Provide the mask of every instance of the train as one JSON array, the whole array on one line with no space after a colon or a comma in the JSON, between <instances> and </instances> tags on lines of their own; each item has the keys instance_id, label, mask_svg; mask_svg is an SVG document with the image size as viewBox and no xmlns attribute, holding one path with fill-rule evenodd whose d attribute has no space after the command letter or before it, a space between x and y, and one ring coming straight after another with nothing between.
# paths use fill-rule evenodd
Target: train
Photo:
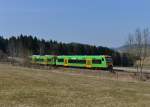
<instances>
[{"instance_id":1,"label":"train","mask_svg":"<svg viewBox=\"0 0 150 107\"><path fill-rule=\"evenodd\" d=\"M49 65L53 66L57 66L72 67L88 68L95 69L107 69L111 71L113 70L113 61L111 57L112 56L104 55L62 55L58 56L52 55L32 55L31 58L31 63L34 64L45 65L49 66Z\"/></svg>"}]
</instances>

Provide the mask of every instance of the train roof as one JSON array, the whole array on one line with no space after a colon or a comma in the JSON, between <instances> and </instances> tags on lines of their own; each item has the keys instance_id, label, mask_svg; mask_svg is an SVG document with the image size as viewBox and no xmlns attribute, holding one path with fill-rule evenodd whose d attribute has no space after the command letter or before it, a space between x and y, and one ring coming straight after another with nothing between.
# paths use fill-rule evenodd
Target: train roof
<instances>
[{"instance_id":1,"label":"train roof","mask_svg":"<svg viewBox=\"0 0 150 107\"><path fill-rule=\"evenodd\" d=\"M112 57L108 55L61 55L57 56L53 55L32 55L32 57L37 57L37 58L41 57L39 58L48 57L60 57L65 58L66 57L71 58L75 57L82 58L86 58L84 57L89 58L94 58L107 57Z\"/></svg>"},{"instance_id":2,"label":"train roof","mask_svg":"<svg viewBox=\"0 0 150 107\"><path fill-rule=\"evenodd\" d=\"M68 58L71 57L69 58L73 57L84 58L84 57L88 58L92 58L103 57L109 57L111 56L99 55L63 55L59 56L56 57L61 57L63 57L61 58L68 57Z\"/></svg>"}]
</instances>

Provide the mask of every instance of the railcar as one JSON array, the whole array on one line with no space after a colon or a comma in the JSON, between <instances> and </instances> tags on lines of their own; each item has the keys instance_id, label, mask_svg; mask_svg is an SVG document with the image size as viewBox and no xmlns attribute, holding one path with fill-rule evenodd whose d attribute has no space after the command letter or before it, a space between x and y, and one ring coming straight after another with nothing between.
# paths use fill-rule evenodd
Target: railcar
<instances>
[{"instance_id":1,"label":"railcar","mask_svg":"<svg viewBox=\"0 0 150 107\"><path fill-rule=\"evenodd\" d=\"M31 63L34 64L38 64L39 62L40 55L32 55L31 59Z\"/></svg>"},{"instance_id":2,"label":"railcar","mask_svg":"<svg viewBox=\"0 0 150 107\"><path fill-rule=\"evenodd\" d=\"M112 69L113 67L113 62L111 57L110 56L102 55L99 55L95 56L58 56L56 60L56 65L66 66L75 67L80 67L89 68L93 68L108 69Z\"/></svg>"},{"instance_id":3,"label":"railcar","mask_svg":"<svg viewBox=\"0 0 150 107\"><path fill-rule=\"evenodd\" d=\"M56 56L50 55L41 55L43 56L39 55L33 55L32 57L32 61L30 61L34 64L47 65L55 65L56 63Z\"/></svg>"},{"instance_id":4,"label":"railcar","mask_svg":"<svg viewBox=\"0 0 150 107\"><path fill-rule=\"evenodd\" d=\"M75 67L90 68L108 69L112 70L113 68L113 62L111 57L106 55L89 56L87 55L74 55L66 56L68 55L62 56L46 55L41 56L39 55L33 55L32 58L32 62L33 64L48 65L62 66Z\"/></svg>"},{"instance_id":5,"label":"railcar","mask_svg":"<svg viewBox=\"0 0 150 107\"><path fill-rule=\"evenodd\" d=\"M57 57L53 55L45 55L45 59L47 60L45 60L47 65L56 65L56 59Z\"/></svg>"}]
</instances>

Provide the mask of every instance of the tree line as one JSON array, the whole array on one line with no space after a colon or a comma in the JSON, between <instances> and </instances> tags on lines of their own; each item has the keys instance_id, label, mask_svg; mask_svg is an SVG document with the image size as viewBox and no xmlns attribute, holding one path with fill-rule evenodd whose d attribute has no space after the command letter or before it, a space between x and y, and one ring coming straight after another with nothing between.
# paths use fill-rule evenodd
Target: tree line
<instances>
[{"instance_id":1,"label":"tree line","mask_svg":"<svg viewBox=\"0 0 150 107\"><path fill-rule=\"evenodd\" d=\"M128 66L133 64L132 57L131 59L127 53L120 53L112 49L105 47L101 46L97 46L85 44L75 43L66 43L60 42L53 40L46 40L37 38L30 35L25 35L21 34L20 36L13 36L9 38L5 38L2 36L0 36L0 50L5 54L10 57L19 57L24 58L33 55L108 55L112 56L114 63L114 65L121 66Z\"/></svg>"}]
</instances>

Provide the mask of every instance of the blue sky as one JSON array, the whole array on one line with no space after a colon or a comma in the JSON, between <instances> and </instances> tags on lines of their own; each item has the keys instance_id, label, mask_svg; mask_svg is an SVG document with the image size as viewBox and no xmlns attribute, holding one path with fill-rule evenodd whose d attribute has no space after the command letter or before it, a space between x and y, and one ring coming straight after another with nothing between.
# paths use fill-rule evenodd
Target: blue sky
<instances>
[{"instance_id":1,"label":"blue sky","mask_svg":"<svg viewBox=\"0 0 150 107\"><path fill-rule=\"evenodd\" d=\"M76 42L90 44L98 46L100 45L110 47L119 47L125 43L129 32L134 32L136 28L145 28L150 26L150 0L0 0L0 35L3 35L4 37L8 37L12 35L16 35L23 34L32 35L36 36L40 38L57 40L64 42Z\"/></svg>"}]
</instances>

